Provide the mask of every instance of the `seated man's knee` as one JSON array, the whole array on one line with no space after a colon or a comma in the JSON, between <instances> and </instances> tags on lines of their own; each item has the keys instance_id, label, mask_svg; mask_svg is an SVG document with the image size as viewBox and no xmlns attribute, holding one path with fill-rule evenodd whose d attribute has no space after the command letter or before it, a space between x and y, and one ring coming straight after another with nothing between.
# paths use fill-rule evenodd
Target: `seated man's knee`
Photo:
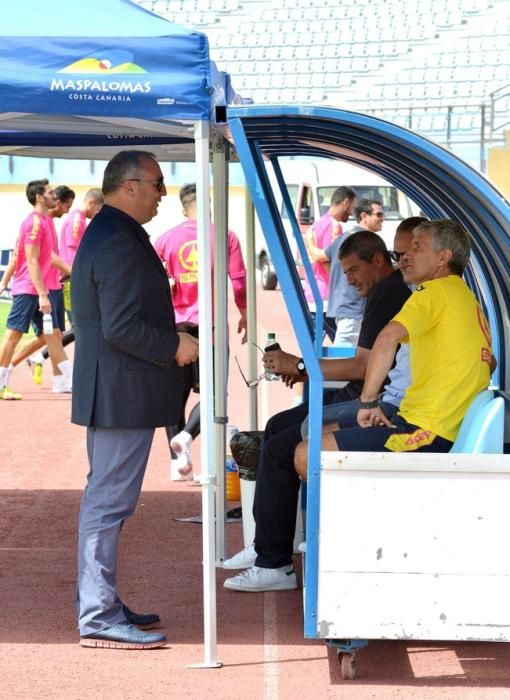
<instances>
[{"instance_id":1,"label":"seated man's knee","mask_svg":"<svg viewBox=\"0 0 510 700\"><path fill-rule=\"evenodd\" d=\"M308 442L303 440L296 448L294 458L294 464L296 472L302 480L306 481L307 477L308 451Z\"/></svg>"}]
</instances>

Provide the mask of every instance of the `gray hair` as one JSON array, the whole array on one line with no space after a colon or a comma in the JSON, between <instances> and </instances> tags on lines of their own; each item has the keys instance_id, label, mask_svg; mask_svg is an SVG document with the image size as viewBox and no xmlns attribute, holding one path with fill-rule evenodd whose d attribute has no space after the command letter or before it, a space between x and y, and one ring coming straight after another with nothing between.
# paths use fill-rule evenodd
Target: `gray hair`
<instances>
[{"instance_id":1,"label":"gray hair","mask_svg":"<svg viewBox=\"0 0 510 700\"><path fill-rule=\"evenodd\" d=\"M84 201L88 201L91 200L101 204L104 203L104 198L102 190L99 188L90 188L86 193L84 197Z\"/></svg>"},{"instance_id":2,"label":"gray hair","mask_svg":"<svg viewBox=\"0 0 510 700\"><path fill-rule=\"evenodd\" d=\"M106 196L120 189L122 182L132 177L138 176L143 165L149 160L156 161L156 156L151 152L139 150L127 150L118 152L109 162L104 172L102 187L102 192Z\"/></svg>"},{"instance_id":3,"label":"gray hair","mask_svg":"<svg viewBox=\"0 0 510 700\"><path fill-rule=\"evenodd\" d=\"M448 219L440 219L422 222L414 230L414 234L426 233L430 233L432 237L433 247L434 251L450 250L452 254L448 267L452 273L461 277L469 260L471 246L470 237L467 231L459 222Z\"/></svg>"}]
</instances>

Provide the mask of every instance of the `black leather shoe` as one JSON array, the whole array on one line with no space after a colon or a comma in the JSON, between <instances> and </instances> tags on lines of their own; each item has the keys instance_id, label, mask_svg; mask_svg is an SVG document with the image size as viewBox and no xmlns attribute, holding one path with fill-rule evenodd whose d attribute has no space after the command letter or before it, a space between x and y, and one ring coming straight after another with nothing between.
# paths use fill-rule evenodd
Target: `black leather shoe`
<instances>
[{"instance_id":1,"label":"black leather shoe","mask_svg":"<svg viewBox=\"0 0 510 700\"><path fill-rule=\"evenodd\" d=\"M128 622L144 630L158 627L160 623L160 617L156 614L139 614L132 611L124 604L122 606L122 610L125 615Z\"/></svg>"},{"instance_id":2,"label":"black leather shoe","mask_svg":"<svg viewBox=\"0 0 510 700\"><path fill-rule=\"evenodd\" d=\"M104 630L80 637L80 644L85 647L96 648L124 649L133 650L145 650L162 647L167 643L167 639L165 635L160 633L150 633L144 632L129 622L125 621Z\"/></svg>"}]
</instances>

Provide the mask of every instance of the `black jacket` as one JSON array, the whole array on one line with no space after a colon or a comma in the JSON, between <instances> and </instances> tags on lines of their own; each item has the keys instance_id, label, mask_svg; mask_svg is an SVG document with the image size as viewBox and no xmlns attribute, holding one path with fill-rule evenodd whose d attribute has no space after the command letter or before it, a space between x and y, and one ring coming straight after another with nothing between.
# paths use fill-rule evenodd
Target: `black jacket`
<instances>
[{"instance_id":1,"label":"black jacket","mask_svg":"<svg viewBox=\"0 0 510 700\"><path fill-rule=\"evenodd\" d=\"M104 428L147 428L177 424L182 412L182 370L176 365L174 358L179 343L167 275L144 229L129 215L106 204L87 227L73 264L71 279L71 302L76 339L73 376L72 421L82 425Z\"/></svg>"}]
</instances>

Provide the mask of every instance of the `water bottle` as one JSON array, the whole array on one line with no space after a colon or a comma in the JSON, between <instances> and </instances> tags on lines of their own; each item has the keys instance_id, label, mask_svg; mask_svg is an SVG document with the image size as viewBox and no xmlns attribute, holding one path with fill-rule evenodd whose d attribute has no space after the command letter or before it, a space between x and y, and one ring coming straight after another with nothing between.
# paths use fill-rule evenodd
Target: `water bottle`
<instances>
[{"instance_id":1,"label":"water bottle","mask_svg":"<svg viewBox=\"0 0 510 700\"><path fill-rule=\"evenodd\" d=\"M265 346L265 351L281 350L281 348L278 342L276 342L275 333L268 333ZM266 369L265 374L265 379L268 381L277 381L280 379L280 375L278 373L274 373Z\"/></svg>"},{"instance_id":2,"label":"water bottle","mask_svg":"<svg viewBox=\"0 0 510 700\"><path fill-rule=\"evenodd\" d=\"M52 334L54 330L53 327L52 315L50 313L47 313L43 314L43 333L44 335L48 335Z\"/></svg>"},{"instance_id":3,"label":"water bottle","mask_svg":"<svg viewBox=\"0 0 510 700\"><path fill-rule=\"evenodd\" d=\"M240 479L238 467L231 453L230 441L233 435L239 432L239 430L235 425L227 424L227 431L226 452L225 471L225 477L226 499L229 501L235 501L240 500L241 496L240 491Z\"/></svg>"}]
</instances>

